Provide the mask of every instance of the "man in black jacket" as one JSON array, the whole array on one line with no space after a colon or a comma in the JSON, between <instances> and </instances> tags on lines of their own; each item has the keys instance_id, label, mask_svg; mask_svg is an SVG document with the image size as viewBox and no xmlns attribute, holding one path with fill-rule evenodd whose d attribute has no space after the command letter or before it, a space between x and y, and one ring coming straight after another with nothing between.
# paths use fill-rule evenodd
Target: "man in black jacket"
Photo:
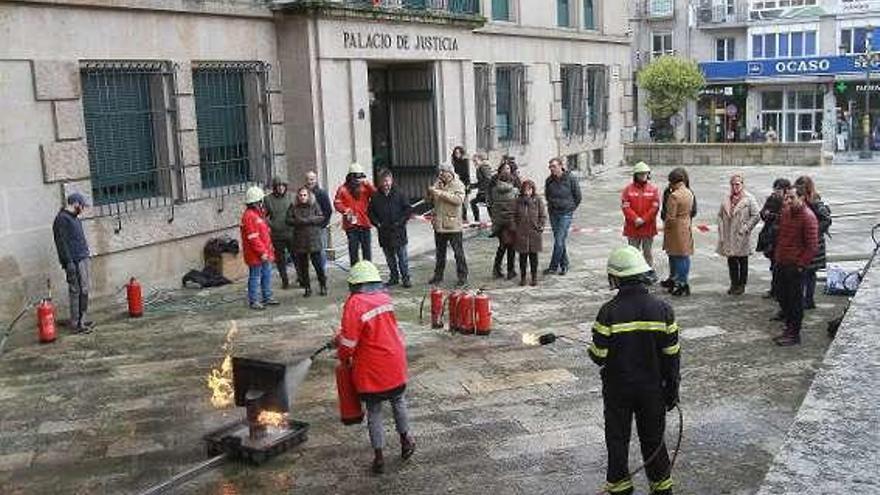
<instances>
[{"instance_id":1,"label":"man in black jacket","mask_svg":"<svg viewBox=\"0 0 880 495\"><path fill-rule=\"evenodd\" d=\"M89 258L90 254L88 244L84 234L82 223L79 216L88 204L81 193L72 193L67 197L66 206L57 214L53 223L53 235L59 261L65 272L69 290L69 300L70 316L69 325L74 333L87 333L94 323L84 319L88 308L89 276Z\"/></svg>"},{"instance_id":2,"label":"man in black jacket","mask_svg":"<svg viewBox=\"0 0 880 495\"><path fill-rule=\"evenodd\" d=\"M672 495L672 482L670 475L670 462L664 442L665 412L675 407L678 403L680 348L678 341L678 327L671 306L647 292L650 268L639 249L630 246L614 249L609 258L607 268L610 286L619 290L617 295L601 307L592 330L592 343L588 349L591 359L601 367L603 390L606 441L608 460L606 492L617 495L633 494L633 484L629 473L628 456L632 421L635 417L640 444L652 495Z\"/></svg>"},{"instance_id":3,"label":"man in black jacket","mask_svg":"<svg viewBox=\"0 0 880 495\"><path fill-rule=\"evenodd\" d=\"M572 222L573 213L578 207L582 198L580 188L576 179L567 172L559 158L554 158L549 161L550 176L545 181L545 197L551 226L554 238L554 244L549 266L544 272L545 275L554 274L565 275L569 267L569 261L566 245L568 233Z\"/></svg>"},{"instance_id":4,"label":"man in black jacket","mask_svg":"<svg viewBox=\"0 0 880 495\"><path fill-rule=\"evenodd\" d=\"M328 246L328 228L333 211L332 203L327 192L318 185L318 177L317 173L313 171L309 171L306 175L306 185L311 191L323 214L325 219L321 226L323 247L321 251L321 264L326 268L326 250Z\"/></svg>"},{"instance_id":5,"label":"man in black jacket","mask_svg":"<svg viewBox=\"0 0 880 495\"><path fill-rule=\"evenodd\" d=\"M407 245L408 241L406 227L412 211L410 204L406 199L393 185L393 174L388 170L382 170L379 175L379 188L371 197L368 212L371 221L378 229L379 243L383 250L390 273L388 285L393 286L401 282L404 288L411 287L408 262Z\"/></svg>"}]
</instances>

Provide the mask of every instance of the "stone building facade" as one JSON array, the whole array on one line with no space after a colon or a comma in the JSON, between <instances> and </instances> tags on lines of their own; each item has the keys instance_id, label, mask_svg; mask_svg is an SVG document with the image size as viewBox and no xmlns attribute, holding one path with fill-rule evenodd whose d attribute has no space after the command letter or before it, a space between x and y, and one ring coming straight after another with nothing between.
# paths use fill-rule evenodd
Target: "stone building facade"
<instances>
[{"instance_id":1,"label":"stone building facade","mask_svg":"<svg viewBox=\"0 0 880 495\"><path fill-rule=\"evenodd\" d=\"M24 302L44 294L47 278L56 289L65 286L51 237L51 222L68 192L80 191L94 202L84 222L93 253L93 293L110 295L134 275L148 286L175 284L186 270L201 267L201 249L207 239L224 234L236 237L243 192L250 184L266 184L272 175L283 175L297 185L306 170L317 170L323 184L333 190L342 180L350 162L358 161L370 169L391 168L414 200L454 146L488 152L494 164L504 155L514 155L526 176L543 178L548 157L563 156L575 168L622 161L621 134L632 123L628 25L624 4L591 0L547 0L543 9L532 9L533 0L336 0L302 2L161 0L139 1L35 0L2 3L0 16L0 171L0 316L16 312Z\"/></svg>"}]
</instances>

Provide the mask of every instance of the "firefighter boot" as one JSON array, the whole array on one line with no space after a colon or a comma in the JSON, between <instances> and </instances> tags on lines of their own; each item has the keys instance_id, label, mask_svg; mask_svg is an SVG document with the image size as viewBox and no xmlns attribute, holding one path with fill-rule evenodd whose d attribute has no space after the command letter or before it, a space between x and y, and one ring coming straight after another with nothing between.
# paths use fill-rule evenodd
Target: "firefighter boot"
<instances>
[{"instance_id":1,"label":"firefighter boot","mask_svg":"<svg viewBox=\"0 0 880 495\"><path fill-rule=\"evenodd\" d=\"M400 434L401 444L401 458L404 460L408 460L413 454L415 450L416 445L414 439L411 434Z\"/></svg>"},{"instance_id":2,"label":"firefighter boot","mask_svg":"<svg viewBox=\"0 0 880 495\"><path fill-rule=\"evenodd\" d=\"M371 470L373 474L380 474L384 473L384 462L383 451L380 447L380 449L374 449L374 458L372 463Z\"/></svg>"}]
</instances>

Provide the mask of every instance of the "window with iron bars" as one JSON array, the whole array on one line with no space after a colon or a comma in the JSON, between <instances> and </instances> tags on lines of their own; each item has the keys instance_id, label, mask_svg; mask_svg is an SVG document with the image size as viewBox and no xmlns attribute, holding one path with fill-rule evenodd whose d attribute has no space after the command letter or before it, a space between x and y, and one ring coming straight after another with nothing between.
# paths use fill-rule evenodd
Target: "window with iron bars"
<instances>
[{"instance_id":1,"label":"window with iron bars","mask_svg":"<svg viewBox=\"0 0 880 495\"><path fill-rule=\"evenodd\" d=\"M270 175L271 151L269 144L269 121L267 113L266 80L266 65L261 63L212 63L194 63L193 74L193 91L195 102L197 130L199 146L199 168L202 187L211 194L228 193L244 189L248 185L255 182L265 182Z\"/></svg>"},{"instance_id":2,"label":"window with iron bars","mask_svg":"<svg viewBox=\"0 0 880 495\"><path fill-rule=\"evenodd\" d=\"M599 65L591 65L586 67L587 103L587 122L588 128L594 132L601 131L607 131L608 125L608 88L607 67Z\"/></svg>"},{"instance_id":3,"label":"window with iron bars","mask_svg":"<svg viewBox=\"0 0 880 495\"><path fill-rule=\"evenodd\" d=\"M584 135L586 126L586 119L585 76L584 67L580 65L564 65L560 67L561 89L562 130L567 135Z\"/></svg>"},{"instance_id":4,"label":"window with iron bars","mask_svg":"<svg viewBox=\"0 0 880 495\"><path fill-rule=\"evenodd\" d=\"M477 149L487 151L493 148L491 92L491 65L484 63L474 63L474 72L475 105L476 121L476 129Z\"/></svg>"},{"instance_id":5,"label":"window with iron bars","mask_svg":"<svg viewBox=\"0 0 880 495\"><path fill-rule=\"evenodd\" d=\"M88 61L81 65L82 99L93 196L97 216L131 210L168 205L182 196L175 123L169 110L173 88L173 71L170 63L149 61Z\"/></svg>"},{"instance_id":6,"label":"window with iron bars","mask_svg":"<svg viewBox=\"0 0 880 495\"><path fill-rule=\"evenodd\" d=\"M526 69L525 65L498 65L495 70L496 86L495 132L498 141L506 143L517 142L524 144L528 143L528 97L527 92Z\"/></svg>"}]
</instances>

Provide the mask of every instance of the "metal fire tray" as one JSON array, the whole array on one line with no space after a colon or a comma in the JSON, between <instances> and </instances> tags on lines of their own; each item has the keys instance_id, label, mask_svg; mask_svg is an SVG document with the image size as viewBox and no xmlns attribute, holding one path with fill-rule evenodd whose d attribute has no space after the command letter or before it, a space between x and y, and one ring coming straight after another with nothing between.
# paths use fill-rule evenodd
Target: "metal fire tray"
<instances>
[{"instance_id":1,"label":"metal fire tray","mask_svg":"<svg viewBox=\"0 0 880 495\"><path fill-rule=\"evenodd\" d=\"M239 420L228 424L204 436L208 455L213 456L224 454L231 458L259 465L271 458L292 448L306 441L309 427L308 423L289 419L287 428L281 428L268 426L263 437L256 439L251 439L249 435L249 428L246 420Z\"/></svg>"}]
</instances>

